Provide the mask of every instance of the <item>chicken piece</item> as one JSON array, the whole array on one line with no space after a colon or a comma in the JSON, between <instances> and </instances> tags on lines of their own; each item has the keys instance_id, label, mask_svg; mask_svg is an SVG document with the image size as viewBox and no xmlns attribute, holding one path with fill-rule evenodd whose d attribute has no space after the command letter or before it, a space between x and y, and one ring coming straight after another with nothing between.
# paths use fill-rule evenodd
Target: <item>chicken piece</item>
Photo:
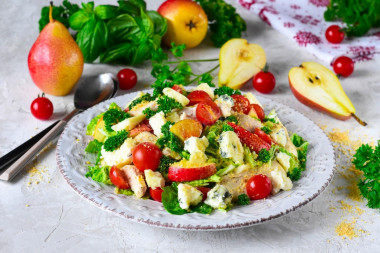
<instances>
[{"instance_id":1,"label":"chicken piece","mask_svg":"<svg viewBox=\"0 0 380 253\"><path fill-rule=\"evenodd\" d=\"M235 114L241 126L247 130L251 132L253 132L255 128L260 128L263 126L261 122L258 120L249 116L244 114L238 113L239 114Z\"/></svg>"},{"instance_id":2,"label":"chicken piece","mask_svg":"<svg viewBox=\"0 0 380 253\"><path fill-rule=\"evenodd\" d=\"M155 144L158 138L153 134L149 132L145 131L138 134L134 139L136 143L136 145L143 142L150 142Z\"/></svg>"},{"instance_id":3,"label":"chicken piece","mask_svg":"<svg viewBox=\"0 0 380 253\"><path fill-rule=\"evenodd\" d=\"M147 190L147 187L145 182L143 173L139 170L133 165L127 165L121 168L125 174L127 178L128 182L131 187L132 192L133 191L137 198L140 198L144 196Z\"/></svg>"},{"instance_id":4,"label":"chicken piece","mask_svg":"<svg viewBox=\"0 0 380 253\"><path fill-rule=\"evenodd\" d=\"M139 104L138 104L132 108L129 112L132 116L135 116L143 114L143 110L146 110L144 109L149 108L153 110L154 111L156 111L158 107L158 105L156 101L146 101Z\"/></svg>"},{"instance_id":5,"label":"chicken piece","mask_svg":"<svg viewBox=\"0 0 380 253\"><path fill-rule=\"evenodd\" d=\"M178 114L180 115L180 120L187 119L197 119L196 116L196 109L197 105L193 106L189 106L184 108L179 111L178 110Z\"/></svg>"},{"instance_id":6,"label":"chicken piece","mask_svg":"<svg viewBox=\"0 0 380 253\"><path fill-rule=\"evenodd\" d=\"M220 185L222 185L226 187L231 195L233 200L236 200L239 195L242 194L246 193L246 184L249 179L256 174L256 169L249 169L247 170L239 170L229 173L221 178Z\"/></svg>"}]
</instances>

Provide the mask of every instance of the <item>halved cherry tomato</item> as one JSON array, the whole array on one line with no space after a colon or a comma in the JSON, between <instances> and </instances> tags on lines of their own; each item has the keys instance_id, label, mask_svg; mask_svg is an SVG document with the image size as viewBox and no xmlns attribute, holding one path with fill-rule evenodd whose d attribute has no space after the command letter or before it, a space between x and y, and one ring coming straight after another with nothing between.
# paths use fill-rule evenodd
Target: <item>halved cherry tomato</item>
<instances>
[{"instance_id":1,"label":"halved cherry tomato","mask_svg":"<svg viewBox=\"0 0 380 253\"><path fill-rule=\"evenodd\" d=\"M230 126L234 128L234 131L240 139L241 143L247 145L248 148L252 151L259 153L261 149L265 148L265 149L269 150L271 146L271 145L266 142L255 134L252 133L242 127L239 126L231 122L227 122Z\"/></svg>"},{"instance_id":2,"label":"halved cherry tomato","mask_svg":"<svg viewBox=\"0 0 380 253\"><path fill-rule=\"evenodd\" d=\"M168 172L168 176L169 180L176 182L183 182L197 180L204 179L209 177L216 173L216 167L215 163L211 163L201 167L185 168L181 167L177 167L174 165L170 166Z\"/></svg>"},{"instance_id":3,"label":"halved cherry tomato","mask_svg":"<svg viewBox=\"0 0 380 253\"><path fill-rule=\"evenodd\" d=\"M150 188L149 193L150 191L150 196L151 196L153 200L160 202L162 202L162 195L163 189L158 187L159 188Z\"/></svg>"},{"instance_id":4,"label":"halved cherry tomato","mask_svg":"<svg viewBox=\"0 0 380 253\"><path fill-rule=\"evenodd\" d=\"M207 187L200 186L196 188L198 189L198 190L202 192L202 193L203 194L202 201L205 201L207 197L207 194L211 189Z\"/></svg>"},{"instance_id":5,"label":"halved cherry tomato","mask_svg":"<svg viewBox=\"0 0 380 253\"><path fill-rule=\"evenodd\" d=\"M147 122L149 121L145 121L143 122L142 122L134 128L133 129L129 131L129 137L134 137L138 135L139 133L144 132L151 132L153 131L149 123Z\"/></svg>"},{"instance_id":6,"label":"halved cherry tomato","mask_svg":"<svg viewBox=\"0 0 380 253\"><path fill-rule=\"evenodd\" d=\"M120 189L129 189L130 187L130 186L125 175L123 171L121 170L116 166L112 166L110 170L109 176L111 181L114 185Z\"/></svg>"},{"instance_id":7,"label":"halved cherry tomato","mask_svg":"<svg viewBox=\"0 0 380 253\"><path fill-rule=\"evenodd\" d=\"M221 112L219 108L214 101L205 101L199 103L196 109L196 116L197 118L202 124L207 125L211 125L215 123L221 116Z\"/></svg>"},{"instance_id":8,"label":"halved cherry tomato","mask_svg":"<svg viewBox=\"0 0 380 253\"><path fill-rule=\"evenodd\" d=\"M260 174L256 175L255 175L248 180L246 184L246 188L247 194L252 200L256 200L265 198L269 195L272 190L272 184L270 180L267 176Z\"/></svg>"},{"instance_id":9,"label":"halved cherry tomato","mask_svg":"<svg viewBox=\"0 0 380 253\"><path fill-rule=\"evenodd\" d=\"M176 135L183 141L191 137L199 137L202 133L203 128L202 124L198 121L194 119L185 119L179 121L173 125L170 129L170 131Z\"/></svg>"},{"instance_id":10,"label":"halved cherry tomato","mask_svg":"<svg viewBox=\"0 0 380 253\"><path fill-rule=\"evenodd\" d=\"M190 101L188 105L189 106L191 106L197 104L201 102L208 101L212 101L211 97L209 96L207 92L200 90L196 90L189 93L187 97Z\"/></svg>"},{"instance_id":11,"label":"halved cherry tomato","mask_svg":"<svg viewBox=\"0 0 380 253\"><path fill-rule=\"evenodd\" d=\"M254 133L255 134L266 142L271 145L272 143L272 141L269 135L268 136L265 132L258 128L255 128Z\"/></svg>"},{"instance_id":12,"label":"halved cherry tomato","mask_svg":"<svg viewBox=\"0 0 380 253\"><path fill-rule=\"evenodd\" d=\"M133 151L132 152L132 160L134 165L141 171L143 171L149 169L155 171L158 167L162 156L162 152L158 146L152 143L148 142L143 142L134 147Z\"/></svg>"},{"instance_id":13,"label":"halved cherry tomato","mask_svg":"<svg viewBox=\"0 0 380 253\"><path fill-rule=\"evenodd\" d=\"M177 85L173 85L171 88L176 91L182 94L183 94L184 91L182 87L181 86L176 84Z\"/></svg>"},{"instance_id":14,"label":"halved cherry tomato","mask_svg":"<svg viewBox=\"0 0 380 253\"><path fill-rule=\"evenodd\" d=\"M255 110L258 117L261 121L264 120L265 116L265 113L261 106L257 104L252 104L252 105Z\"/></svg>"},{"instance_id":15,"label":"halved cherry tomato","mask_svg":"<svg viewBox=\"0 0 380 253\"><path fill-rule=\"evenodd\" d=\"M235 94L231 96L234 100L234 105L232 108L235 112L244 113L244 114L248 114L249 110L249 106L250 104L248 99L242 95Z\"/></svg>"}]
</instances>

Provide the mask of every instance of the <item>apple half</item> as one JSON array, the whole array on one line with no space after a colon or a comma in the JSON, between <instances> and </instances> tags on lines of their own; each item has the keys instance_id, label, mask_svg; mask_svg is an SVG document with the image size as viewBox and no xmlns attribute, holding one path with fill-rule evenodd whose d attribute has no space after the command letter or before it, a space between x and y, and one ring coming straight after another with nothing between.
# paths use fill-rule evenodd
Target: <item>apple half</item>
<instances>
[{"instance_id":1,"label":"apple half","mask_svg":"<svg viewBox=\"0 0 380 253\"><path fill-rule=\"evenodd\" d=\"M302 103L310 107L330 115L335 118L342 120L346 120L353 116L361 125L366 125L366 123L360 120L355 114L356 110L352 103L344 91L336 75L326 67L316 62L304 62L298 67L293 67L289 72L288 78L290 87L295 97Z\"/></svg>"},{"instance_id":2,"label":"apple half","mask_svg":"<svg viewBox=\"0 0 380 253\"><path fill-rule=\"evenodd\" d=\"M219 76L219 86L227 86L234 89L238 89L242 87L247 81L259 72L265 67L266 61L266 57L264 49L260 45L247 43L249 42L244 39L231 39L225 43L222 47L220 51L219 58L220 67Z\"/></svg>"}]
</instances>

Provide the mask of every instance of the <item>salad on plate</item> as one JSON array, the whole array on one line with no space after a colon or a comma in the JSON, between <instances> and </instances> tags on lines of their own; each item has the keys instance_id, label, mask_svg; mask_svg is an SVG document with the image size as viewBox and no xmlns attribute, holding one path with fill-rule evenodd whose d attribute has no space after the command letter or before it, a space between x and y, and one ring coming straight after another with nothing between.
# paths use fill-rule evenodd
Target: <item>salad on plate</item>
<instances>
[{"instance_id":1,"label":"salad on plate","mask_svg":"<svg viewBox=\"0 0 380 253\"><path fill-rule=\"evenodd\" d=\"M308 142L295 133L290 136L274 110L265 115L261 104L252 93L245 93L226 87L213 89L205 82L190 90L186 90L180 85L154 89L153 94L141 92L123 108L114 103L110 104L108 110L96 116L87 126L86 133L94 138L86 146L86 152L96 154L96 160L89 166L86 176L98 182L115 186L115 193L128 195L132 197L160 201L169 213L178 215L194 212L209 214L215 209L227 211L236 205L247 205L256 200L267 198L279 192L292 189L293 183L301 177L301 172L306 169L306 158Z\"/></svg>"}]
</instances>

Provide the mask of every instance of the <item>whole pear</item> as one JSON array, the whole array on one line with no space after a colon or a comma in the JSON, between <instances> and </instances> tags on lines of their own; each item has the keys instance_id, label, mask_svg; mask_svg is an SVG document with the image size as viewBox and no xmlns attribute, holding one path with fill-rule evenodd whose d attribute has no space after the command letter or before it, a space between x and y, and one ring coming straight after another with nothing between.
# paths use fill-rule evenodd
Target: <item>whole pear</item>
<instances>
[{"instance_id":1,"label":"whole pear","mask_svg":"<svg viewBox=\"0 0 380 253\"><path fill-rule=\"evenodd\" d=\"M28 57L28 65L31 77L35 84L45 93L57 96L63 96L68 94L82 75L84 63L83 55L79 47L74 40L65 26L58 21L52 18L52 6L51 4L49 16L50 21L40 33L37 39L30 50Z\"/></svg>"}]
</instances>

